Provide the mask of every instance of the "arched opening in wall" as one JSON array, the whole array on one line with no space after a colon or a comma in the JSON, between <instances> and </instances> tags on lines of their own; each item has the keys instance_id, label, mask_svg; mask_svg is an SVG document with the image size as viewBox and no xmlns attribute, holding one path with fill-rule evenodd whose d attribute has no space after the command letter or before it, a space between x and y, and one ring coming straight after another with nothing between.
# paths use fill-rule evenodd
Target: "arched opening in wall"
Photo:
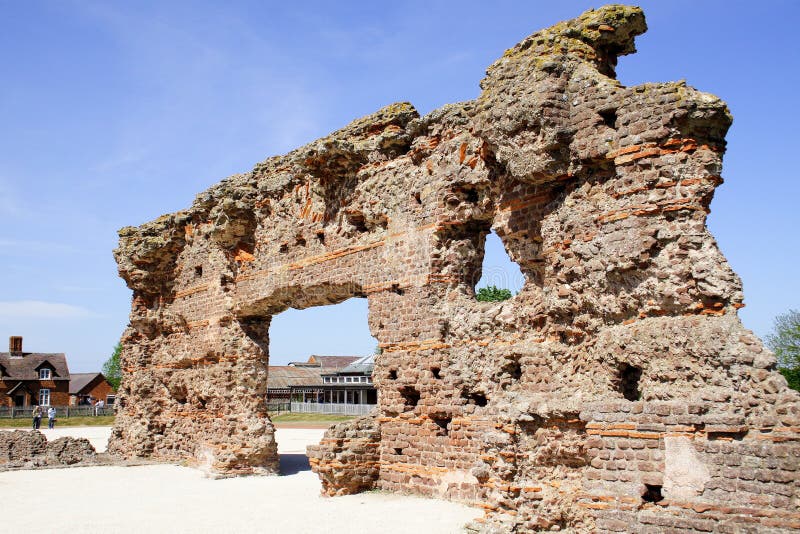
<instances>
[{"instance_id":1,"label":"arched opening in wall","mask_svg":"<svg viewBox=\"0 0 800 534\"><path fill-rule=\"evenodd\" d=\"M499 301L508 299L519 292L525 283L525 278L518 264L511 260L502 241L493 229L486 237L480 278L475 286L475 296L480 301Z\"/></svg>"},{"instance_id":2,"label":"arched opening in wall","mask_svg":"<svg viewBox=\"0 0 800 534\"><path fill-rule=\"evenodd\" d=\"M333 424L346 416L356 416L368 413L377 405L377 391L371 379L378 342L370 333L367 320L368 308L367 298L351 298L337 304L310 307L303 309L290 308L272 317L269 329L269 363L267 393L267 403L270 417L279 429L284 422L301 421ZM309 469L306 455L300 451L295 454L281 453L281 469L284 474Z\"/></svg>"}]
</instances>

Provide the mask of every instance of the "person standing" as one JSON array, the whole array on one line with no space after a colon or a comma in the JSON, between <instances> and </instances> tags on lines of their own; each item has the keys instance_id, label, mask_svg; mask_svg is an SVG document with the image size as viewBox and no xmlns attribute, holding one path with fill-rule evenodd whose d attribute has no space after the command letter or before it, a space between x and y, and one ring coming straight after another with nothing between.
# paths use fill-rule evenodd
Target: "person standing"
<instances>
[{"instance_id":1,"label":"person standing","mask_svg":"<svg viewBox=\"0 0 800 534\"><path fill-rule=\"evenodd\" d=\"M56 409L52 406L48 409L47 413L48 417L48 428L50 429L54 429L54 427L56 420Z\"/></svg>"},{"instance_id":2,"label":"person standing","mask_svg":"<svg viewBox=\"0 0 800 534\"><path fill-rule=\"evenodd\" d=\"M37 431L40 427L42 415L42 409L40 406L36 405L33 410L33 429Z\"/></svg>"}]
</instances>

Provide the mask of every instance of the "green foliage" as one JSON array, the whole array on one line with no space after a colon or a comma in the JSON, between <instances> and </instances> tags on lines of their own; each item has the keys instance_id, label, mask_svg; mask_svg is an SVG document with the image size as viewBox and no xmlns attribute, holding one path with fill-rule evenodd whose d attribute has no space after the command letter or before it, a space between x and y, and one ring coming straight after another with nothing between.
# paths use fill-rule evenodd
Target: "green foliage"
<instances>
[{"instance_id":1,"label":"green foliage","mask_svg":"<svg viewBox=\"0 0 800 534\"><path fill-rule=\"evenodd\" d=\"M779 370L786 379L790 388L800 391L800 368L789 369L781 368Z\"/></svg>"},{"instance_id":2,"label":"green foliage","mask_svg":"<svg viewBox=\"0 0 800 534\"><path fill-rule=\"evenodd\" d=\"M121 377L120 357L122 349L121 344L118 343L114 349L111 357L103 364L102 371L103 374L115 390L119 388Z\"/></svg>"},{"instance_id":3,"label":"green foliage","mask_svg":"<svg viewBox=\"0 0 800 534\"><path fill-rule=\"evenodd\" d=\"M796 310L789 310L789 312L776 317L772 333L766 336L765 340L767 345L776 355L780 371L787 380L791 388L800 390L800 312Z\"/></svg>"},{"instance_id":4,"label":"green foliage","mask_svg":"<svg viewBox=\"0 0 800 534\"><path fill-rule=\"evenodd\" d=\"M507 300L513 296L510 290L506 289L501 289L493 285L485 287L479 289L476 295L476 300L483 302L495 302Z\"/></svg>"}]
</instances>

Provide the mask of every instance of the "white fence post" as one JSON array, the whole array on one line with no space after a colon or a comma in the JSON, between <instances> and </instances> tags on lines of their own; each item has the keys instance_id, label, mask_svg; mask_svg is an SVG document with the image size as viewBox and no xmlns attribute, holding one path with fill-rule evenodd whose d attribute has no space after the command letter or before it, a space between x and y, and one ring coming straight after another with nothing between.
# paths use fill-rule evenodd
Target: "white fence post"
<instances>
[{"instance_id":1,"label":"white fence post","mask_svg":"<svg viewBox=\"0 0 800 534\"><path fill-rule=\"evenodd\" d=\"M348 404L326 403L315 403L291 402L291 412L306 413L337 414L344 415L364 415L370 412L377 405L367 404Z\"/></svg>"}]
</instances>

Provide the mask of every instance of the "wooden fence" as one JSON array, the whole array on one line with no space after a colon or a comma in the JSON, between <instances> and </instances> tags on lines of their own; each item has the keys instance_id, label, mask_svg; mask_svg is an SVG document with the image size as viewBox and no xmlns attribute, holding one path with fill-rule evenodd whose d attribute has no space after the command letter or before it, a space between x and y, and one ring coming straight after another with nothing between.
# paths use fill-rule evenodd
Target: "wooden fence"
<instances>
[{"instance_id":1,"label":"wooden fence","mask_svg":"<svg viewBox=\"0 0 800 534\"><path fill-rule=\"evenodd\" d=\"M112 416L116 414L113 406L107 406L102 408L98 408L91 406L54 406L57 418L104 416ZM0 418L33 418L33 407L0 407ZM47 411L49 407L42 407L43 415L43 419L47 420Z\"/></svg>"},{"instance_id":2,"label":"wooden fence","mask_svg":"<svg viewBox=\"0 0 800 534\"><path fill-rule=\"evenodd\" d=\"M332 403L315 403L291 402L291 412L304 413L336 414L347 415L363 415L367 414L377 406L373 404L354 404Z\"/></svg>"},{"instance_id":3,"label":"wooden fence","mask_svg":"<svg viewBox=\"0 0 800 534\"><path fill-rule=\"evenodd\" d=\"M271 414L278 414L284 412L291 412L291 404L288 400L282 401L271 400L267 402L267 411Z\"/></svg>"}]
</instances>

